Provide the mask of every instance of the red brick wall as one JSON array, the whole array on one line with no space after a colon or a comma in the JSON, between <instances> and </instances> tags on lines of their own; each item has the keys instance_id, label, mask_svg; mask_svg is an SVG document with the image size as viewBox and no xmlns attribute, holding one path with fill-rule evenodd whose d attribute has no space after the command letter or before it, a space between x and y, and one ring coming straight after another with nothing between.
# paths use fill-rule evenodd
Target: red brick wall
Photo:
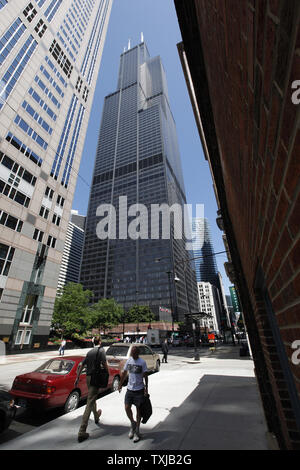
<instances>
[{"instance_id":1,"label":"red brick wall","mask_svg":"<svg viewBox=\"0 0 300 470\"><path fill-rule=\"evenodd\" d=\"M291 345L294 340L300 340L300 194L300 152L299 113L300 106L292 103L292 82L300 79L300 32L299 25L300 1L294 0L195 0L198 23L216 130L228 208L249 293L256 323L259 333L285 441L287 448L300 448L300 434L297 428L286 381L262 297L254 288L258 266L262 270L271 304L285 349L290 370L293 374L294 384L300 397L300 366L293 365L291 361L292 352Z\"/></svg>"}]
</instances>

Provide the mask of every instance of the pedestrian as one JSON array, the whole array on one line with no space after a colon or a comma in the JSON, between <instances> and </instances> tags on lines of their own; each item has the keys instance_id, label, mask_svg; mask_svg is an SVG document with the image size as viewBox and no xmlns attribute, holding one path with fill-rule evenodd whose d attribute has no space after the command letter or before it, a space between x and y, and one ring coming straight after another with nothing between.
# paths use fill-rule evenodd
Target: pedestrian
<instances>
[{"instance_id":1,"label":"pedestrian","mask_svg":"<svg viewBox=\"0 0 300 470\"><path fill-rule=\"evenodd\" d=\"M161 346L163 355L162 363L167 363L168 347L168 341L169 340L165 339Z\"/></svg>"},{"instance_id":2,"label":"pedestrian","mask_svg":"<svg viewBox=\"0 0 300 470\"><path fill-rule=\"evenodd\" d=\"M144 397L148 394L148 374L146 362L141 358L139 356L139 347L133 346L131 353L131 357L126 361L119 385L119 391L120 393L124 382L128 374L128 383L125 398L125 409L127 416L130 420L131 426L128 436L131 440L133 437L133 442L138 442L140 439L140 424L141 420L140 407L144 401ZM136 422L133 417L132 405L135 405L136 409Z\"/></svg>"},{"instance_id":3,"label":"pedestrian","mask_svg":"<svg viewBox=\"0 0 300 470\"><path fill-rule=\"evenodd\" d=\"M59 356L64 356L64 352L66 344L66 340L63 338L62 338L59 350Z\"/></svg>"},{"instance_id":4,"label":"pedestrian","mask_svg":"<svg viewBox=\"0 0 300 470\"><path fill-rule=\"evenodd\" d=\"M106 359L106 355L104 350L101 346L101 337L96 337L94 341L96 347L90 350L87 354L85 358L82 363L78 369L77 373L77 377L75 383L75 387L77 386L80 375L83 368L85 365L87 367L86 374L86 378L88 389L88 394L86 407L83 415L81 425L78 434L78 441L81 442L88 439L89 435L86 431L88 424L88 420L92 411L94 415L95 424L98 424L102 411L101 409L97 410L96 400L99 392L99 388L90 384L91 380L91 375L94 369L94 366L98 367L102 367L108 371L108 367ZM95 364L96 360L98 364Z\"/></svg>"}]
</instances>

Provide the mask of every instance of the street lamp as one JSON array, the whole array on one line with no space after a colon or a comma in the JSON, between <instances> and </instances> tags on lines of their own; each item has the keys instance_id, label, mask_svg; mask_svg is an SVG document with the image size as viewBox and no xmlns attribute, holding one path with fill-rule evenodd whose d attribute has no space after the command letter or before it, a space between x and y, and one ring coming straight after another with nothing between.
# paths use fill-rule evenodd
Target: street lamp
<instances>
[{"instance_id":1,"label":"street lamp","mask_svg":"<svg viewBox=\"0 0 300 470\"><path fill-rule=\"evenodd\" d=\"M173 309L172 292L171 277L172 273L174 276L174 280L175 282L179 282L180 280L176 274L171 270L169 271L167 271L166 274L168 274L169 286L170 305L171 310L172 326L172 335L174 332L174 315Z\"/></svg>"}]
</instances>

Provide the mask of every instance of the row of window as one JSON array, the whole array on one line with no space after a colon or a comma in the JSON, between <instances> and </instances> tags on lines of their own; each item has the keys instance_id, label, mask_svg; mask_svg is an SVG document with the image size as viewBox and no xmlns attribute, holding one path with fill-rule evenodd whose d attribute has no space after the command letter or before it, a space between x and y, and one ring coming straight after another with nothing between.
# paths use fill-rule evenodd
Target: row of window
<instances>
[{"instance_id":1,"label":"row of window","mask_svg":"<svg viewBox=\"0 0 300 470\"><path fill-rule=\"evenodd\" d=\"M49 23L51 22L57 12L59 8L62 3L62 0L52 0L49 6L45 12L45 17L48 19Z\"/></svg>"},{"instance_id":2,"label":"row of window","mask_svg":"<svg viewBox=\"0 0 300 470\"><path fill-rule=\"evenodd\" d=\"M80 108L77 117L72 137L68 155L64 170L64 171L61 183L63 185L67 188L69 181L72 167L77 146L84 115L85 109L82 104L80 104Z\"/></svg>"},{"instance_id":3,"label":"row of window","mask_svg":"<svg viewBox=\"0 0 300 470\"><path fill-rule=\"evenodd\" d=\"M56 82L52 77L45 67L42 65L40 68L40 69L43 74L54 88L62 98L64 97L64 93Z\"/></svg>"},{"instance_id":4,"label":"row of window","mask_svg":"<svg viewBox=\"0 0 300 470\"><path fill-rule=\"evenodd\" d=\"M18 191L9 184L0 179L0 194L3 194L16 202L21 205L25 207L28 207L31 199L24 194L19 191Z\"/></svg>"},{"instance_id":5,"label":"row of window","mask_svg":"<svg viewBox=\"0 0 300 470\"><path fill-rule=\"evenodd\" d=\"M42 38L45 33L47 29L47 26L41 18L34 28L39 37Z\"/></svg>"},{"instance_id":6,"label":"row of window","mask_svg":"<svg viewBox=\"0 0 300 470\"><path fill-rule=\"evenodd\" d=\"M103 5L103 0L102 1L97 12L97 16L96 17L91 35L89 41L89 45L86 51L84 59L81 67L80 72L85 76L87 68L87 67L91 53L93 44L95 39L97 30L101 17L101 13Z\"/></svg>"},{"instance_id":7,"label":"row of window","mask_svg":"<svg viewBox=\"0 0 300 470\"><path fill-rule=\"evenodd\" d=\"M0 10L6 6L7 4L7 0L0 0Z\"/></svg>"},{"instance_id":8,"label":"row of window","mask_svg":"<svg viewBox=\"0 0 300 470\"><path fill-rule=\"evenodd\" d=\"M64 86L66 89L67 87L67 83L64 79L63 77L48 57L47 55L45 58L46 63L47 63L54 73Z\"/></svg>"},{"instance_id":9,"label":"row of window","mask_svg":"<svg viewBox=\"0 0 300 470\"><path fill-rule=\"evenodd\" d=\"M100 27L96 41L92 58L89 70L87 77L87 81L89 85L91 84L94 73L96 63L98 55L98 53L101 42L102 35L108 8L108 2L106 2L105 9L105 10L101 18L101 22Z\"/></svg>"},{"instance_id":10,"label":"row of window","mask_svg":"<svg viewBox=\"0 0 300 470\"><path fill-rule=\"evenodd\" d=\"M29 3L27 7L24 9L23 13L25 17L26 17L29 22L32 22L37 13L37 11L34 7L32 3Z\"/></svg>"},{"instance_id":11,"label":"row of window","mask_svg":"<svg viewBox=\"0 0 300 470\"><path fill-rule=\"evenodd\" d=\"M57 42L58 41L54 40L51 46L50 47L50 52L68 78L70 78L71 74L73 70L73 67L70 61L66 55L63 51L61 47Z\"/></svg>"},{"instance_id":12,"label":"row of window","mask_svg":"<svg viewBox=\"0 0 300 470\"><path fill-rule=\"evenodd\" d=\"M15 231L20 232L21 232L23 224L23 222L17 218L10 215L3 211L0 211L0 224L9 228Z\"/></svg>"},{"instance_id":13,"label":"row of window","mask_svg":"<svg viewBox=\"0 0 300 470\"><path fill-rule=\"evenodd\" d=\"M37 76L35 77L35 81L45 94L46 96L50 98L54 105L59 109L60 109L61 105L54 95L53 94L46 86L42 80Z\"/></svg>"},{"instance_id":14,"label":"row of window","mask_svg":"<svg viewBox=\"0 0 300 470\"><path fill-rule=\"evenodd\" d=\"M24 132L34 140L42 149L47 150L48 146L48 143L27 124L27 122L18 115L17 115L14 121L21 129Z\"/></svg>"},{"instance_id":15,"label":"row of window","mask_svg":"<svg viewBox=\"0 0 300 470\"><path fill-rule=\"evenodd\" d=\"M57 180L65 150L69 136L71 126L73 121L76 108L77 107L78 99L74 94L71 102L68 112L67 116L61 136L59 144L52 167L50 175Z\"/></svg>"},{"instance_id":16,"label":"row of window","mask_svg":"<svg viewBox=\"0 0 300 470\"><path fill-rule=\"evenodd\" d=\"M25 110L49 135L52 135L53 131L53 130L48 124L32 107L29 103L25 100L22 105L22 106Z\"/></svg>"},{"instance_id":17,"label":"row of window","mask_svg":"<svg viewBox=\"0 0 300 470\"><path fill-rule=\"evenodd\" d=\"M44 235L44 232L40 230L36 229L34 230L33 239L42 243ZM54 237L50 235L49 234L47 242L47 246L52 247L50 248L55 248L57 239Z\"/></svg>"},{"instance_id":18,"label":"row of window","mask_svg":"<svg viewBox=\"0 0 300 470\"><path fill-rule=\"evenodd\" d=\"M55 122L57 118L57 116L52 110L41 98L38 94L38 93L34 91L32 87L31 87L28 92L44 111L46 111L53 121Z\"/></svg>"},{"instance_id":19,"label":"row of window","mask_svg":"<svg viewBox=\"0 0 300 470\"><path fill-rule=\"evenodd\" d=\"M42 217L46 220L48 220L49 212L50 212L49 209L42 205L40 210L39 215ZM59 215L55 214L53 214L52 221L52 223L58 226L60 225L61 218Z\"/></svg>"},{"instance_id":20,"label":"row of window","mask_svg":"<svg viewBox=\"0 0 300 470\"><path fill-rule=\"evenodd\" d=\"M13 48L17 43L25 31L26 29L25 25L24 25L19 17L14 22L6 32L0 39L0 66L2 65L9 54Z\"/></svg>"},{"instance_id":21,"label":"row of window","mask_svg":"<svg viewBox=\"0 0 300 470\"><path fill-rule=\"evenodd\" d=\"M18 176L18 178L22 179L33 186L35 186L35 185L37 178L34 176L28 171L18 164L16 163L9 157L2 152L0 150L0 163L10 170Z\"/></svg>"},{"instance_id":22,"label":"row of window","mask_svg":"<svg viewBox=\"0 0 300 470\"><path fill-rule=\"evenodd\" d=\"M20 140L10 132L9 131L6 137L6 140L13 146L27 157L34 163L40 167L42 167L41 166L43 162L42 158L40 157Z\"/></svg>"},{"instance_id":23,"label":"row of window","mask_svg":"<svg viewBox=\"0 0 300 470\"><path fill-rule=\"evenodd\" d=\"M37 42L34 40L33 36L30 36L20 50L15 59L8 69L4 76L1 78L2 82L6 85L5 88L7 98L11 93L16 83L28 62L29 62L30 58L35 50L37 46ZM0 111L3 106L5 103L0 101Z\"/></svg>"}]
</instances>

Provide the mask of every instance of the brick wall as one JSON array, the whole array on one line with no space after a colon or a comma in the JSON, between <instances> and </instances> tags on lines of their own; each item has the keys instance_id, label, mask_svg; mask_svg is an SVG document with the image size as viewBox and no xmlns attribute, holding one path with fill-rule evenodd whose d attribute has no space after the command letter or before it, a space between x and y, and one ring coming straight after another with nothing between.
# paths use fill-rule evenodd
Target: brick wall
<instances>
[{"instance_id":1,"label":"brick wall","mask_svg":"<svg viewBox=\"0 0 300 470\"><path fill-rule=\"evenodd\" d=\"M300 431L298 418L300 389L300 365L292 365L291 358L293 351L290 346L294 340L300 340L300 157L299 112L300 106L292 103L292 82L300 79L300 31L299 27L300 1L293 0L196 0L185 9L175 0L179 22L196 92L200 112L205 100L197 89L196 81L202 80L193 46L201 44L218 147L219 169L214 159L214 155L210 155L217 186L221 175L225 193L222 203L228 212L236 245L248 293L242 296L243 307L247 309L247 294L251 304L246 314L248 328L250 332L255 329L258 333L262 357L256 354L256 362L264 361L274 401L266 412L270 415L275 412L280 422L279 438L281 447L300 449ZM206 131L206 139L211 140L211 134ZM192 18L193 10L197 20Z\"/></svg>"}]
</instances>

